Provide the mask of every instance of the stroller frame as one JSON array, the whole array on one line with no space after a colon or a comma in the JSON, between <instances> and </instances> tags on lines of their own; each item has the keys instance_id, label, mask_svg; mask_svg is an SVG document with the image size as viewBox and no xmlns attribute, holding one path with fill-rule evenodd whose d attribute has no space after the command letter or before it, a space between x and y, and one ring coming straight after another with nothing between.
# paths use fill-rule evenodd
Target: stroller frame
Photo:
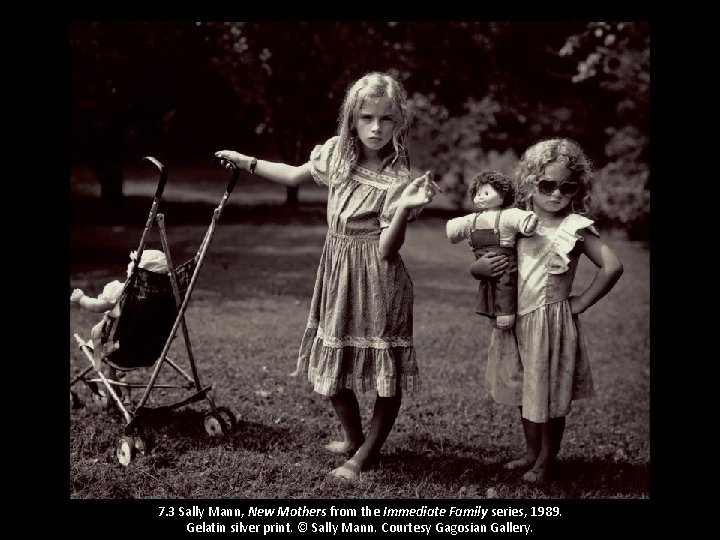
<instances>
[{"instance_id":1,"label":"stroller frame","mask_svg":"<svg viewBox=\"0 0 720 540\"><path fill-rule=\"evenodd\" d=\"M154 222L157 222L158 231L169 269L169 276L177 311L173 325L159 356L152 366L152 373L147 384L137 384L108 378L101 372L103 362L124 372L151 366L145 366L125 368L113 365L107 358L113 351L106 352L96 343L97 353L76 332L73 336L90 364L70 381L70 407L76 407L80 401L71 388L81 380L91 389L93 399L105 408L114 403L127 421L116 447L116 457L123 466L128 466L137 453L144 454L148 451L148 440L140 425L144 413L151 410L172 410L207 398L211 410L204 415L204 429L211 437L224 435L236 428L237 418L228 407L217 406L209 393L212 389L211 385L203 386L199 376L184 315L218 221L239 176L239 169L235 168L220 203L213 212L212 219L201 244L194 258L195 266L185 293L182 298L175 267L172 262L163 214L158 214L158 208L167 180L167 171L164 165L152 156L144 156L140 163L153 165L159 170L160 176L151 207L129 276L120 295L120 313L111 329L107 342L111 344L123 313L122 306L126 290L134 281L145 245ZM195 390L189 397L168 405L152 407L145 406L153 388L182 388ZM190 375L166 355L177 333L178 329L182 330L191 370ZM185 385L169 384L156 384L161 369L164 364L168 365L185 380ZM124 403L114 387L135 388L144 388L143 394L136 406ZM103 384L107 393L103 393L97 386ZM91 371L95 372L92 378L86 377Z\"/></svg>"}]
</instances>

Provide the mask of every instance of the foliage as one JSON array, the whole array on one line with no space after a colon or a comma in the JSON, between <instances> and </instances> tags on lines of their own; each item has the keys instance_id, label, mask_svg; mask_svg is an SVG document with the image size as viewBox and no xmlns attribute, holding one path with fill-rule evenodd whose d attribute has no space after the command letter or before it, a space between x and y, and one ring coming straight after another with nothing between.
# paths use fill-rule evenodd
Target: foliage
<instances>
[{"instance_id":1,"label":"foliage","mask_svg":"<svg viewBox=\"0 0 720 540\"><path fill-rule=\"evenodd\" d=\"M649 29L647 23L635 22L315 21L254 21L236 22L75 22L70 29L70 75L73 160L92 158L98 175L122 183L121 164L146 154L175 159L205 158L217 148L233 148L294 164L303 163L313 146L333 135L341 102L347 87L360 76L372 70L388 71L398 77L409 91L416 114L411 131L411 164L417 168L462 175L486 166L490 152L518 154L538 139L551 136L568 136L578 140L598 166L599 211L603 219L616 225L637 228L647 217L649 114ZM289 192L290 200L296 200L297 192Z\"/></svg>"},{"instance_id":2,"label":"foliage","mask_svg":"<svg viewBox=\"0 0 720 540\"><path fill-rule=\"evenodd\" d=\"M572 79L578 84L593 85L611 96L615 104L613 114L605 122L606 127L605 164L599 168L594 196L601 218L612 224L626 229L632 238L647 238L648 233L650 176L649 171L649 120L650 40L648 24L641 22L593 22L588 24L584 32L570 36L559 53L564 56L572 57L578 60L577 70Z\"/></svg>"}]
</instances>

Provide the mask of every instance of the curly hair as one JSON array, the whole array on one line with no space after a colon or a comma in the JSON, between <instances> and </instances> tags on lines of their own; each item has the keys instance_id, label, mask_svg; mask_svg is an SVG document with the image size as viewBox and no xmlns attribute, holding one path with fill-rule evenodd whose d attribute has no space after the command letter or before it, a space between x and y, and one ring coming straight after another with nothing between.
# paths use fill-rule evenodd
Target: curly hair
<instances>
[{"instance_id":1,"label":"curly hair","mask_svg":"<svg viewBox=\"0 0 720 540\"><path fill-rule=\"evenodd\" d=\"M407 95L401 84L392 76L384 73L372 72L364 76L352 84L349 88L344 99L339 116L338 139L332 171L332 176L336 178L343 178L347 176L360 157L361 143L357 136L355 128L359 111L365 98L387 98L391 106L394 123L392 138L392 145L388 144L381 150L380 154L383 158L383 168L389 164L393 165L398 161L409 168L409 160L406 144L406 140L410 123L410 111Z\"/></svg>"},{"instance_id":2,"label":"curly hair","mask_svg":"<svg viewBox=\"0 0 720 540\"><path fill-rule=\"evenodd\" d=\"M508 176L501 172L496 170L488 170L476 174L470 181L468 190L470 195L471 200L474 199L477 192L483 185L490 185L502 196L503 202L502 207L510 207L515 201L515 187L512 180Z\"/></svg>"},{"instance_id":3,"label":"curly hair","mask_svg":"<svg viewBox=\"0 0 720 540\"><path fill-rule=\"evenodd\" d=\"M560 162L570 171L572 180L578 183L580 187L567 208L574 213L585 215L589 214L591 183L594 167L581 148L575 141L565 138L552 138L535 143L523 153L514 170L513 177L518 190L517 204L521 209L532 210L532 194L536 184L540 179L547 165L556 162Z\"/></svg>"}]
</instances>

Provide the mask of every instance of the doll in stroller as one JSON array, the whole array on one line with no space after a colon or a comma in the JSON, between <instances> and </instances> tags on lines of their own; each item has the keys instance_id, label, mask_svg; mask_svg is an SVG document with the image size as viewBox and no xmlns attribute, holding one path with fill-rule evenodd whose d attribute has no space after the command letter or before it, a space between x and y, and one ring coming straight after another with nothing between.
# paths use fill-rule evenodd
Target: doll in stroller
<instances>
[{"instance_id":1,"label":"doll in stroller","mask_svg":"<svg viewBox=\"0 0 720 540\"><path fill-rule=\"evenodd\" d=\"M115 404L127 421L116 448L116 457L123 466L128 466L137 453L146 454L148 439L142 420L149 411L170 410L207 398L211 410L204 415L204 428L209 436L225 435L237 427L237 417L228 407L216 406L210 394L212 387L201 383L184 316L196 281L219 217L238 176L235 172L219 205L214 212L210 226L196 255L177 267L173 266L164 224L164 215L157 212L167 177L165 167L154 158L146 157L142 161L154 164L161 172L151 209L137 250L132 252L126 280L109 282L97 297L89 297L80 289L72 290L71 302L93 312L104 313L102 319L91 329L90 340L85 341L76 332L74 336L89 365L70 381L71 408L79 406L79 397L71 388L81 381L90 389L93 400L106 409ZM150 406L148 399L153 388L178 388L192 391L188 397L170 404ZM183 334L190 366L190 374L167 355L179 329ZM145 249L150 230L156 221L163 250ZM182 380L181 384L158 379L162 366L169 366ZM130 381L129 372L151 369L151 376L145 381ZM136 405L130 400L132 388L142 388L142 395Z\"/></svg>"}]
</instances>

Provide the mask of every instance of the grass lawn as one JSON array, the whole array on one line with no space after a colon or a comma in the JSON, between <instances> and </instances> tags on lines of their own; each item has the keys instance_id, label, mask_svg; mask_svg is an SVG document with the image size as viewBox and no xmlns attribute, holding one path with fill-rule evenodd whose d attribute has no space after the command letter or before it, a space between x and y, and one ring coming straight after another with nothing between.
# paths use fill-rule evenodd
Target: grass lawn
<instances>
[{"instance_id":1,"label":"grass lawn","mask_svg":"<svg viewBox=\"0 0 720 540\"><path fill-rule=\"evenodd\" d=\"M404 397L398 420L384 448L381 463L354 486L326 479L326 473L342 460L323 451L323 444L339 436L339 425L328 401L313 392L306 380L291 377L306 319L326 227L319 221L291 224L220 221L185 316L202 382L212 384L215 403L231 408L241 419L237 430L222 438L209 438L203 429L204 400L147 422L154 441L150 452L123 468L115 458L115 447L125 422L120 414L95 407L85 386L76 388L85 405L69 413L69 492L71 498L246 498L487 498L527 499L649 498L650 466L649 250L641 244L609 239L625 266L625 273L614 290L583 316L598 397L573 404L554 479L541 487L524 485L519 474L502 470L501 464L524 451L518 410L494 403L482 388L490 323L473 312L475 283L466 271L472 257L466 245L451 246L444 237L444 220L430 217L411 225L401 253L415 285L415 341L424 389ZM82 287L88 295L97 295L107 281L124 277L128 254L138 243L142 227L78 225L70 229L70 287ZM174 225L169 211L166 224L175 265L195 255L208 223ZM88 363L71 336L75 332L86 338L99 316L70 305L69 351L71 376ZM575 284L581 288L592 279L594 267L584 259ZM171 355L184 366L188 365L181 335L172 346ZM155 388L151 401L160 404L184 396ZM370 416L374 395L359 395L365 420ZM153 235L149 247L160 247L159 238Z\"/></svg>"}]
</instances>

